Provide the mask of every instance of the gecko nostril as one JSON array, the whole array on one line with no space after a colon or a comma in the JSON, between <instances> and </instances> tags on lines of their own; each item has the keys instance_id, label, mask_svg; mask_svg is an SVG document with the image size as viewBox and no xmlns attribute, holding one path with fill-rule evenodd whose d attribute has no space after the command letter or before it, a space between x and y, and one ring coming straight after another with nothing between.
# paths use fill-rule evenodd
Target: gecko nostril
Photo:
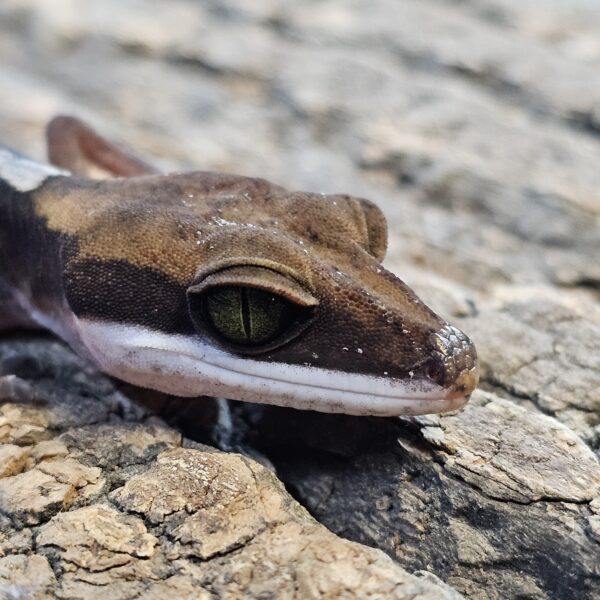
<instances>
[{"instance_id":1,"label":"gecko nostril","mask_svg":"<svg viewBox=\"0 0 600 600\"><path fill-rule=\"evenodd\" d=\"M427 363L425 369L426 376L433 381L439 385L443 385L446 379L446 371L445 366L441 357L437 356L433 356Z\"/></svg>"}]
</instances>

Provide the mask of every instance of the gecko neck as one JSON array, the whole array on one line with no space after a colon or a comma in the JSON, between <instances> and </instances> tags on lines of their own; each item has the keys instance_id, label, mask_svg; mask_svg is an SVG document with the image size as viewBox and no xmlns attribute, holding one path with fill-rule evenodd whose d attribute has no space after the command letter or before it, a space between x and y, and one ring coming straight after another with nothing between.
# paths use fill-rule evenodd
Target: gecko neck
<instances>
[{"instance_id":1,"label":"gecko neck","mask_svg":"<svg viewBox=\"0 0 600 600\"><path fill-rule=\"evenodd\" d=\"M55 301L56 289L56 261L50 259L50 255L57 250L57 241L47 240L47 230L34 211L33 194L49 177L61 173L52 167L32 161L5 147L0 145L0 305L3 309L0 319L0 329L39 325L31 317L32 309L42 309L38 304L50 306Z\"/></svg>"}]
</instances>

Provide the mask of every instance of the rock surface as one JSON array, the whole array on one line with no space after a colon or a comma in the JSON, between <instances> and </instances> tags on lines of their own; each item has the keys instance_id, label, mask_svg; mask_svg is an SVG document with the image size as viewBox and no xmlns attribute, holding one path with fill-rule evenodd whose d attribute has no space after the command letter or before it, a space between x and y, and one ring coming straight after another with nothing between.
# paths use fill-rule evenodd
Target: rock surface
<instances>
[{"instance_id":1,"label":"rock surface","mask_svg":"<svg viewBox=\"0 0 600 600\"><path fill-rule=\"evenodd\" d=\"M292 188L363 195L381 204L391 225L387 265L476 341L483 368L482 388L460 414L413 419L359 419L232 404L233 431L210 425L224 403L168 401L168 416L194 443L129 399L134 393L91 370L57 342L42 337L2 336L0 350L0 598L94 598L100 589L111 598L319 597L476 598L600 598L600 206L600 8L593 0L547 1L542 11L536 0L410 0L326 0L319 2L178 0L147 5L136 0L107 0L82 11L74 0L4 0L0 5L0 140L41 159L43 125L56 112L70 112L88 119L104 132L153 157L165 169L200 168L260 175ZM244 452L273 468L292 494L331 534L292 499L268 468L237 454L219 452L197 441Z\"/></svg>"},{"instance_id":2,"label":"rock surface","mask_svg":"<svg viewBox=\"0 0 600 600\"><path fill-rule=\"evenodd\" d=\"M108 382L83 365L53 340L11 340L0 341L0 372L17 371L19 379L27 375L33 398L26 400L5 388L0 409L3 476L0 480L0 598L96 598L99 589L110 598L227 598L276 596L294 598L381 598L458 599L460 595L430 575L410 574L381 551L341 539L319 524L292 498L269 470L248 458L186 441L175 431L133 405ZM0 377L17 389L15 375ZM60 381L66 384L64 391L57 388Z\"/></svg>"}]
</instances>

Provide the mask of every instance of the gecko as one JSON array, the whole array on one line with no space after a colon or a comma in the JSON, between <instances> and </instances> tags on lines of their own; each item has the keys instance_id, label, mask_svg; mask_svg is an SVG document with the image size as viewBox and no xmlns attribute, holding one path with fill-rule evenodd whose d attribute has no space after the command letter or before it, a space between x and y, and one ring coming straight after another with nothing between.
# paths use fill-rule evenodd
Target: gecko
<instances>
[{"instance_id":1,"label":"gecko","mask_svg":"<svg viewBox=\"0 0 600 600\"><path fill-rule=\"evenodd\" d=\"M325 194L291 191L260 178L202 171L163 173L73 116L57 116L47 126L48 162L38 162L0 145L0 330L22 327L47 329L107 374L134 385L182 397L212 396L310 410L358 415L396 416L448 412L464 406L478 383L479 371L476 348L469 338L423 303L408 285L381 265L387 249L387 222L381 210L371 201L343 194Z\"/></svg>"}]
</instances>

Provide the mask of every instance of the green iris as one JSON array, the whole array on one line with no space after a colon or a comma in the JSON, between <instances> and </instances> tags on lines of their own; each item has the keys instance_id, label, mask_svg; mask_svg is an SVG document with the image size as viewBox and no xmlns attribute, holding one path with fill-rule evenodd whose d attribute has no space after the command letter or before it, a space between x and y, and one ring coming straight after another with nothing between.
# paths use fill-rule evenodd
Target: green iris
<instances>
[{"instance_id":1,"label":"green iris","mask_svg":"<svg viewBox=\"0 0 600 600\"><path fill-rule=\"evenodd\" d=\"M235 344L247 346L264 344L271 341L289 327L296 311L294 306L290 302L275 294L259 289L242 286L217 286L207 290L204 297L205 305L205 313L215 331L228 341Z\"/></svg>"}]
</instances>

